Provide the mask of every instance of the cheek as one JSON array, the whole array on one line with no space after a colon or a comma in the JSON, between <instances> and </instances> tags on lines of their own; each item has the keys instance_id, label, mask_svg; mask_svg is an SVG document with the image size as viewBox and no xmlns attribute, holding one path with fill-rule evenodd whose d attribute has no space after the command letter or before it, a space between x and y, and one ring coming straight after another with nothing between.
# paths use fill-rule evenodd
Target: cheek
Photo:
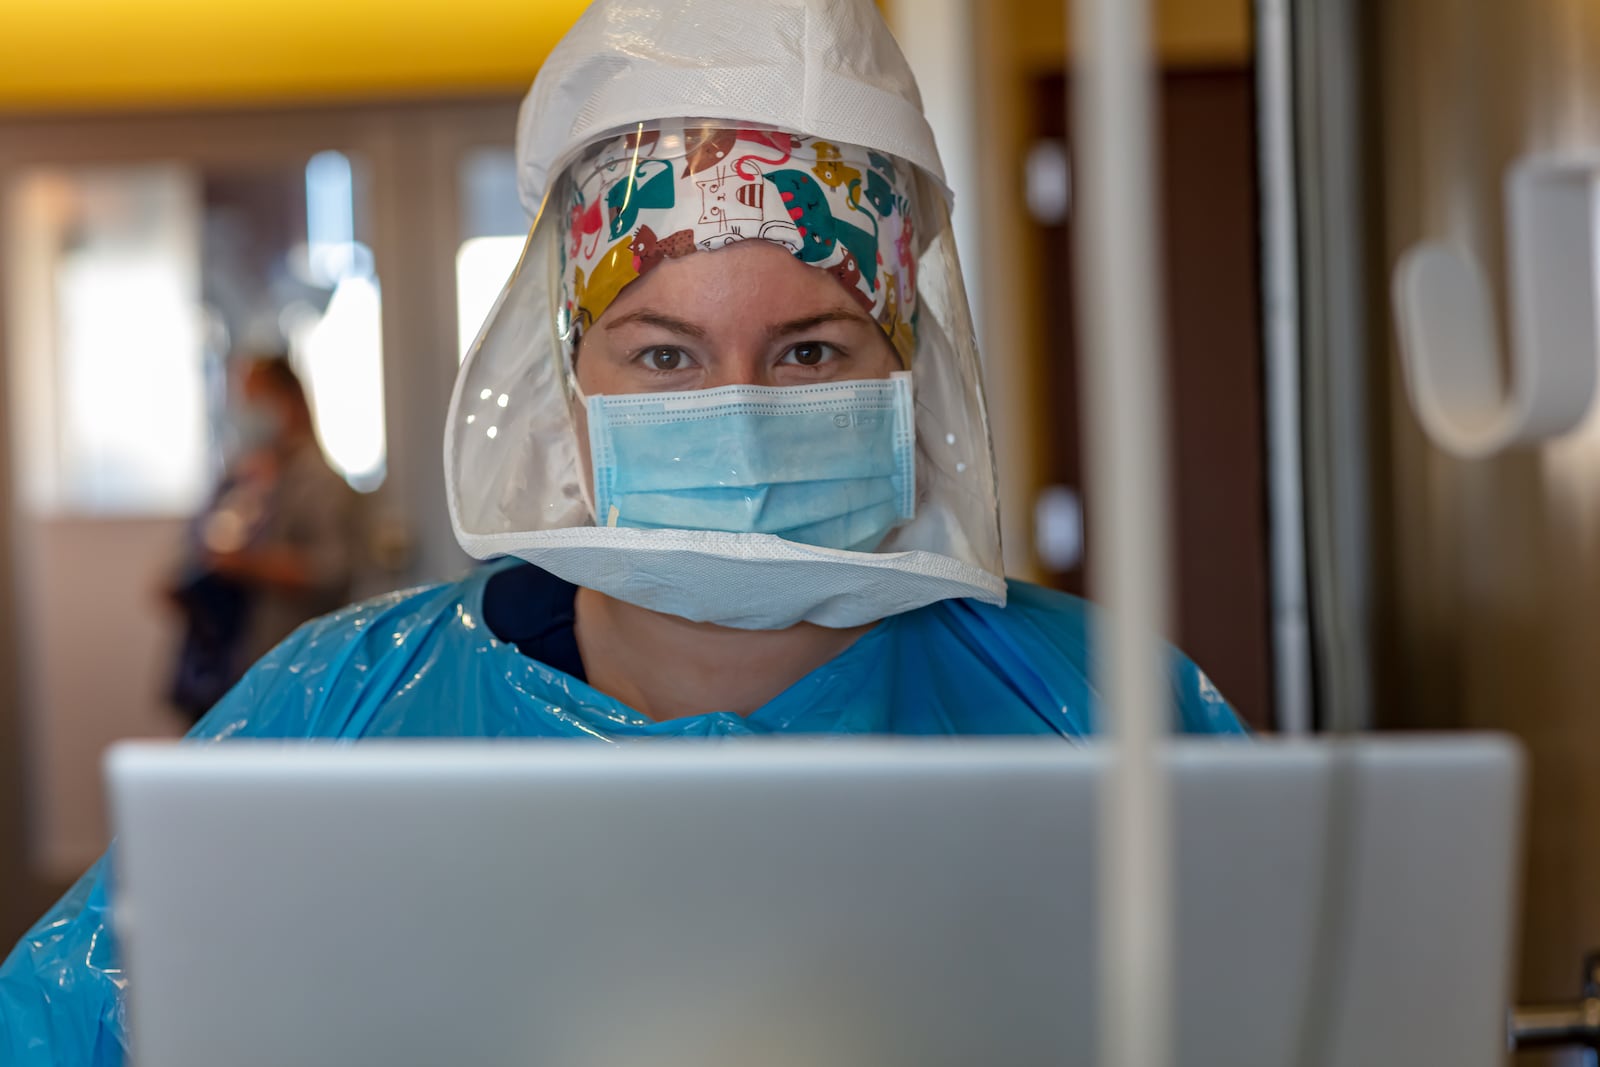
<instances>
[{"instance_id":1,"label":"cheek","mask_svg":"<svg viewBox=\"0 0 1600 1067\"><path fill-rule=\"evenodd\" d=\"M603 394L603 375L598 352L591 351L586 355L581 352L574 357L573 371L578 387L585 396ZM581 404L574 400L575 405L581 412Z\"/></svg>"},{"instance_id":2,"label":"cheek","mask_svg":"<svg viewBox=\"0 0 1600 1067\"><path fill-rule=\"evenodd\" d=\"M575 357L574 372L579 387L585 396L601 395L623 391L618 384L623 380L622 370L617 364L617 357L606 345L591 334L584 342L579 353Z\"/></svg>"},{"instance_id":3,"label":"cheek","mask_svg":"<svg viewBox=\"0 0 1600 1067\"><path fill-rule=\"evenodd\" d=\"M873 356L870 362L874 368L873 377L888 378L891 374L910 369L903 364L898 352L885 334L880 330L874 341L872 349Z\"/></svg>"}]
</instances>

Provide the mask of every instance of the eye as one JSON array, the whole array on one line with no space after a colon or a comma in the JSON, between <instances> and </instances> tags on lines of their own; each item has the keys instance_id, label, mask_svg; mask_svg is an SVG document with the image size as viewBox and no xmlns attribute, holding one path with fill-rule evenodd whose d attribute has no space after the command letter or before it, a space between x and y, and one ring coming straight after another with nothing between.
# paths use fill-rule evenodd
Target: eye
<instances>
[{"instance_id":1,"label":"eye","mask_svg":"<svg viewBox=\"0 0 1600 1067\"><path fill-rule=\"evenodd\" d=\"M818 366L836 359L839 353L833 346L820 342L805 342L791 347L786 353L783 361L809 367Z\"/></svg>"},{"instance_id":2,"label":"eye","mask_svg":"<svg viewBox=\"0 0 1600 1067\"><path fill-rule=\"evenodd\" d=\"M691 364L691 359L683 349L669 346L659 346L644 350L638 357L647 369L663 373L679 370Z\"/></svg>"}]
</instances>

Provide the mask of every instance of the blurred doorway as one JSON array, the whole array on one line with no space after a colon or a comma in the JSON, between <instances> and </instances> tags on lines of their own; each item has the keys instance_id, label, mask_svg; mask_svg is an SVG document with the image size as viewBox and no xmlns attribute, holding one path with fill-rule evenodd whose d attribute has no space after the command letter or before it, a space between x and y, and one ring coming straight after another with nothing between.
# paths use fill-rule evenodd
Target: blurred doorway
<instances>
[{"instance_id":1,"label":"blurred doorway","mask_svg":"<svg viewBox=\"0 0 1600 1067\"><path fill-rule=\"evenodd\" d=\"M0 122L0 411L0 501L10 537L0 539L0 666L0 712L0 885L0 940L8 943L107 843L98 765L105 746L121 737L175 735L182 727L163 701L176 636L156 593L231 443L224 411L227 354L287 348L308 385L325 458L368 498L375 563L365 591L451 577L471 564L455 545L445 508L438 444L462 342L498 292L528 225L516 200L511 150L516 101L495 99L414 106Z\"/></svg>"},{"instance_id":2,"label":"blurred doorway","mask_svg":"<svg viewBox=\"0 0 1600 1067\"><path fill-rule=\"evenodd\" d=\"M1162 163L1160 188L1171 426L1176 641L1201 667L1255 729L1273 726L1265 437L1260 329L1256 129L1254 71L1242 65L1165 70L1160 78L1158 148ZM1030 165L1030 199L1036 223L1033 254L1037 307L1049 313L1043 332L1053 343L1043 362L1049 407L1067 415L1048 420L1046 477L1054 486L1039 503L1039 556L1052 585L1084 596L1087 562L1095 547L1081 538L1082 515L1095 504L1084 488L1076 340L1068 80L1059 72L1034 80L1035 149Z\"/></svg>"}]
</instances>

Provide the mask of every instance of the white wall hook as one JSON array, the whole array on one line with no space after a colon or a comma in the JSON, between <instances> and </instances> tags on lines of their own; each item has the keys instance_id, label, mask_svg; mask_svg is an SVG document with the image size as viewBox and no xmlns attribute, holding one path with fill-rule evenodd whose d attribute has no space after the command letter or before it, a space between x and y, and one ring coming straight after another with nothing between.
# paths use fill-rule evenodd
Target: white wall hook
<instances>
[{"instance_id":1,"label":"white wall hook","mask_svg":"<svg viewBox=\"0 0 1600 1067\"><path fill-rule=\"evenodd\" d=\"M1502 361L1494 301L1476 258L1440 241L1420 244L1407 251L1396 268L1393 289L1405 382L1420 423L1439 446L1464 457L1484 457L1513 445L1555 437L1577 428L1590 410L1600 369L1600 282L1596 237L1600 157L1540 154L1519 160L1507 174L1505 187L1510 333L1510 356Z\"/></svg>"}]
</instances>

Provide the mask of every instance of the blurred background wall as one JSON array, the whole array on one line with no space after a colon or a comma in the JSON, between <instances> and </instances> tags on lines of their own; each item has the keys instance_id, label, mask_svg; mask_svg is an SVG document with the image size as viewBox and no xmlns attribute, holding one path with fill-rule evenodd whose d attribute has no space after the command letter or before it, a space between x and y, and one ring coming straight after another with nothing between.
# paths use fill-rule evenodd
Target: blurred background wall
<instances>
[{"instance_id":1,"label":"blurred background wall","mask_svg":"<svg viewBox=\"0 0 1600 1067\"><path fill-rule=\"evenodd\" d=\"M1600 862L1590 829L1600 817L1600 655L1600 423L1593 417L1569 438L1475 462L1449 456L1425 438L1407 402L1392 335L1386 331L1370 354L1373 395L1371 438L1382 450L1373 465L1377 556L1376 715L1383 726L1409 728L1489 728L1515 732L1529 748L1532 772L1521 990L1526 998L1571 996L1583 949L1600 945ZM1382 155L1371 208L1382 239L1377 259L1391 266L1403 250L1421 239L1447 239L1475 253L1497 295L1505 293L1502 180L1510 163L1531 151L1594 151L1600 124L1600 8L1582 2L1472 3L1455 0L1412 0L1374 8L1372 128ZM1495 313L1506 324L1508 307L1501 298Z\"/></svg>"},{"instance_id":2,"label":"blurred background wall","mask_svg":"<svg viewBox=\"0 0 1600 1067\"><path fill-rule=\"evenodd\" d=\"M180 626L161 595L183 557L191 517L205 502L232 447L230 356L288 350L310 391L324 458L366 497L369 546L359 594L455 576L470 564L455 545L444 509L439 440L456 365L517 257L528 222L516 197L511 145L516 104L545 55L584 3L412 5L101 3L78 9L20 0L0 10L0 426L0 880L0 939L9 942L107 843L97 763L106 745L123 736L176 736L186 727L168 700Z\"/></svg>"}]
</instances>

